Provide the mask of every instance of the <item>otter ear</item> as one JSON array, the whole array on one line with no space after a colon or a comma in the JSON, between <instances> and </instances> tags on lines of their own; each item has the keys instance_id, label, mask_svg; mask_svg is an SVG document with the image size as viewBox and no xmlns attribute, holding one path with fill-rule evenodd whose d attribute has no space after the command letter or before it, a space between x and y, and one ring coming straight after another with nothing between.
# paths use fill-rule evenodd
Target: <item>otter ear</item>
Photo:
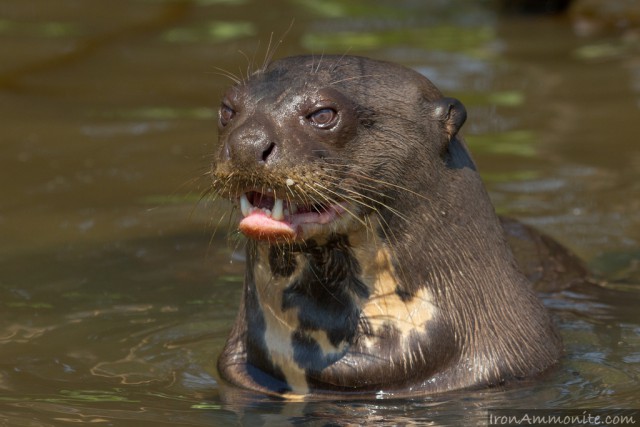
<instances>
[{"instance_id":1,"label":"otter ear","mask_svg":"<svg viewBox=\"0 0 640 427\"><path fill-rule=\"evenodd\" d=\"M445 97L435 101L431 102L429 114L431 115L432 120L440 121L444 123L446 131L450 140L454 137L465 122L467 114L464 106L458 99Z\"/></svg>"}]
</instances>

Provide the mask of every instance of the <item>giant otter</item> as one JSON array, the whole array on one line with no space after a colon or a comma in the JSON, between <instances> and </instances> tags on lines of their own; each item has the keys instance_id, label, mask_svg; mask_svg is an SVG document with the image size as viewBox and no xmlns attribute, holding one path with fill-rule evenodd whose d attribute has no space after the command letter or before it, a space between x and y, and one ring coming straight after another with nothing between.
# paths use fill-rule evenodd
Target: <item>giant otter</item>
<instances>
[{"instance_id":1,"label":"giant otter","mask_svg":"<svg viewBox=\"0 0 640 427\"><path fill-rule=\"evenodd\" d=\"M394 64L353 56L301 56L278 60L227 90L219 112L219 146L212 170L214 192L234 202L241 212L239 228L247 237L245 282L239 313L217 366L222 377L233 384L256 391L287 397L350 393L398 396L441 392L462 388L490 386L539 374L558 362L562 345L549 316L519 268L475 166L458 132L466 119L465 107L455 99L444 97L428 79L413 70Z\"/></svg>"}]
</instances>

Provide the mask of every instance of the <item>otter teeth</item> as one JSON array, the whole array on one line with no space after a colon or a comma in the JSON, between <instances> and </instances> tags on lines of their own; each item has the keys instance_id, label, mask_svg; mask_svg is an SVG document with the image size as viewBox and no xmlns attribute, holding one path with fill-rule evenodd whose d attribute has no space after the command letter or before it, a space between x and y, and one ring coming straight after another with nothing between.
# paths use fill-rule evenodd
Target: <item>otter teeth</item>
<instances>
[{"instance_id":1,"label":"otter teeth","mask_svg":"<svg viewBox=\"0 0 640 427\"><path fill-rule=\"evenodd\" d=\"M292 201L289 204L289 210L290 214L295 214L298 212L298 208L297 204Z\"/></svg>"},{"instance_id":2,"label":"otter teeth","mask_svg":"<svg viewBox=\"0 0 640 427\"><path fill-rule=\"evenodd\" d=\"M284 219L284 214L283 209L284 203L282 199L280 199L276 198L274 204L273 208L271 211L271 217L275 220L276 220L280 221Z\"/></svg>"},{"instance_id":3,"label":"otter teeth","mask_svg":"<svg viewBox=\"0 0 640 427\"><path fill-rule=\"evenodd\" d=\"M240 206L242 214L245 217L249 215L253 209L252 205L249 201L246 195L246 194L243 193L240 198Z\"/></svg>"},{"instance_id":4,"label":"otter teeth","mask_svg":"<svg viewBox=\"0 0 640 427\"><path fill-rule=\"evenodd\" d=\"M271 210L264 208L258 208L254 207L248 199L246 194L243 193L240 197L240 208L243 216L245 217L249 215L253 212L257 210L261 210L269 217L275 220L280 221L284 220L284 203L283 199L275 198L274 204Z\"/></svg>"}]
</instances>

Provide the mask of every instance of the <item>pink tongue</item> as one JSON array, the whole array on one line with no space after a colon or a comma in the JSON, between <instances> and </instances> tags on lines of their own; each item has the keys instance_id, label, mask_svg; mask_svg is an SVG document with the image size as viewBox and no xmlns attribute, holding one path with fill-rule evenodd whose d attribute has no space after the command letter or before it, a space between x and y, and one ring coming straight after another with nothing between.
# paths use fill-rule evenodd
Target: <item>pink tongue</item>
<instances>
[{"instance_id":1,"label":"pink tongue","mask_svg":"<svg viewBox=\"0 0 640 427\"><path fill-rule=\"evenodd\" d=\"M292 239L295 237L296 231L289 223L282 221L278 221L266 216L264 212L257 210L242 219L239 224L239 230L248 237L261 240L269 240Z\"/></svg>"}]
</instances>

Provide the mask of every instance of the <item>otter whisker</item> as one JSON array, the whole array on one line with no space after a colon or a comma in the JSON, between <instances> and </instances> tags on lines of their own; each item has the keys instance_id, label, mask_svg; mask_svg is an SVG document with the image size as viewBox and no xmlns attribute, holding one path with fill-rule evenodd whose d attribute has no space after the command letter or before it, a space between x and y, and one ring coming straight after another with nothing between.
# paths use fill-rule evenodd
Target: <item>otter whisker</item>
<instances>
[{"instance_id":1,"label":"otter whisker","mask_svg":"<svg viewBox=\"0 0 640 427\"><path fill-rule=\"evenodd\" d=\"M252 63L249 57L244 51L240 50L237 51L245 58L245 59L247 63L247 67L245 73L247 80L252 74L251 70L252 66Z\"/></svg>"},{"instance_id":2,"label":"otter whisker","mask_svg":"<svg viewBox=\"0 0 640 427\"><path fill-rule=\"evenodd\" d=\"M328 84L331 85L336 85L336 84L349 81L369 79L373 77L379 77L388 76L388 74L370 74L368 75L356 76L333 81Z\"/></svg>"},{"instance_id":3,"label":"otter whisker","mask_svg":"<svg viewBox=\"0 0 640 427\"><path fill-rule=\"evenodd\" d=\"M343 189L348 192L353 193L359 196L371 201L376 204L386 209L390 212L402 219L406 221L409 221L407 217L402 213L396 209L382 202L371 197L370 197L348 188ZM377 207L372 209L378 211ZM365 202L361 202L363 205L368 206L363 203Z\"/></svg>"},{"instance_id":4,"label":"otter whisker","mask_svg":"<svg viewBox=\"0 0 640 427\"><path fill-rule=\"evenodd\" d=\"M330 204L336 204L339 202L336 200L331 198L317 189L316 186L322 187L318 182L311 184L304 184L306 188L312 190L318 197L311 195L313 194L308 194L308 196L314 203L319 205Z\"/></svg>"},{"instance_id":5,"label":"otter whisker","mask_svg":"<svg viewBox=\"0 0 640 427\"><path fill-rule=\"evenodd\" d=\"M326 199L327 202L334 204L339 204L338 200L336 200L325 195L324 195L317 190L311 186L310 187L308 187L317 192L317 194ZM343 206L343 207L352 217L366 227L366 223L361 219L359 215L356 214L347 208L348 207ZM315 184L317 185L325 190L340 196L339 194L332 191L325 187L320 184Z\"/></svg>"},{"instance_id":6,"label":"otter whisker","mask_svg":"<svg viewBox=\"0 0 640 427\"><path fill-rule=\"evenodd\" d=\"M262 66L260 68L260 72L264 72L271 61L272 55L271 51L271 47L273 40L274 33L272 32L271 31L269 38L266 49L265 55Z\"/></svg>"},{"instance_id":7,"label":"otter whisker","mask_svg":"<svg viewBox=\"0 0 640 427\"><path fill-rule=\"evenodd\" d=\"M324 55L324 50L321 54L321 55L316 68L314 69L316 70L311 72L317 74L320 68Z\"/></svg>"},{"instance_id":8,"label":"otter whisker","mask_svg":"<svg viewBox=\"0 0 640 427\"><path fill-rule=\"evenodd\" d=\"M292 19L289 26L285 31L280 37L276 45L272 48L271 46L274 33L273 32L270 34L269 43L267 47L267 51L263 62L262 71L264 72L269 64L271 63L273 57L282 43L288 34L291 30L295 22L295 19Z\"/></svg>"},{"instance_id":9,"label":"otter whisker","mask_svg":"<svg viewBox=\"0 0 640 427\"><path fill-rule=\"evenodd\" d=\"M354 187L356 185L360 188L367 190L379 191L379 186L375 186L370 184L365 183L355 181L357 182L353 182ZM330 168L324 167L325 171L330 172L341 173L345 173L347 176L347 178L354 176L356 176L353 172L349 171L344 171L337 169Z\"/></svg>"},{"instance_id":10,"label":"otter whisker","mask_svg":"<svg viewBox=\"0 0 640 427\"><path fill-rule=\"evenodd\" d=\"M352 47L348 47L350 48L347 48L344 54L336 61L334 65L330 70L331 73L335 72L336 70L340 65L340 64L342 61L350 51Z\"/></svg>"},{"instance_id":11,"label":"otter whisker","mask_svg":"<svg viewBox=\"0 0 640 427\"><path fill-rule=\"evenodd\" d=\"M214 67L214 69L218 70L215 74L228 78L233 81L236 85L240 84L242 80L233 73L227 70L225 70L219 67Z\"/></svg>"},{"instance_id":12,"label":"otter whisker","mask_svg":"<svg viewBox=\"0 0 640 427\"><path fill-rule=\"evenodd\" d=\"M339 298L338 298L335 292L336 291L331 290L325 283L327 279L323 276L319 275L319 272L314 269L310 269L311 272L316 279L317 281L323 288L332 298L334 300L343 307L346 303Z\"/></svg>"},{"instance_id":13,"label":"otter whisker","mask_svg":"<svg viewBox=\"0 0 640 427\"><path fill-rule=\"evenodd\" d=\"M382 180L378 179L362 174L357 174L353 173L352 175L357 178L367 180L371 182L403 191L420 198L425 200L429 200L429 198L406 187L401 185Z\"/></svg>"},{"instance_id":14,"label":"otter whisker","mask_svg":"<svg viewBox=\"0 0 640 427\"><path fill-rule=\"evenodd\" d=\"M248 75L254 75L258 73L259 68L256 67L257 62L256 61L256 57L259 50L260 50L261 40L259 40L258 39L256 48L253 50L253 54L251 60L251 73Z\"/></svg>"},{"instance_id":15,"label":"otter whisker","mask_svg":"<svg viewBox=\"0 0 640 427\"><path fill-rule=\"evenodd\" d=\"M239 74L241 79L241 84L246 84L247 78L245 78L243 74L242 69L241 67L238 67Z\"/></svg>"},{"instance_id":16,"label":"otter whisker","mask_svg":"<svg viewBox=\"0 0 640 427\"><path fill-rule=\"evenodd\" d=\"M376 238L376 228L372 221L371 215L367 215L364 219L367 225L365 227L366 235L367 239L371 239L370 240L375 242L376 250L380 250L380 244L379 239Z\"/></svg>"}]
</instances>

